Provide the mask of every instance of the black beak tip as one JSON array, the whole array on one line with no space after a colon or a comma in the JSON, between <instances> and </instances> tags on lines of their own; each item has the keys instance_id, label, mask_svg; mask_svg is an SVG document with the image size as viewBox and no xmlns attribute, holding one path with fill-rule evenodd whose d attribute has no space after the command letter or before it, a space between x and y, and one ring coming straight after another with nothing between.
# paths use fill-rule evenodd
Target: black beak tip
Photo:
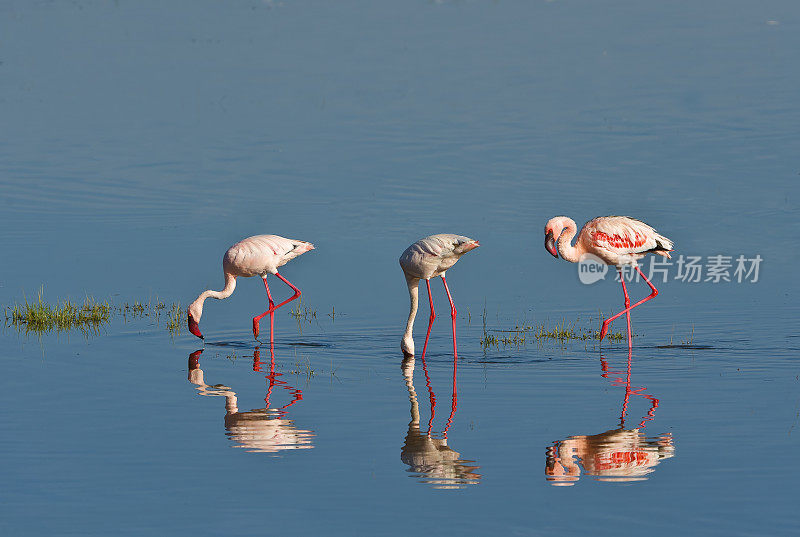
<instances>
[{"instance_id":1,"label":"black beak tip","mask_svg":"<svg viewBox=\"0 0 800 537\"><path fill-rule=\"evenodd\" d=\"M546 234L545 239L545 248L553 257L558 258L558 254L553 233L551 231Z\"/></svg>"}]
</instances>

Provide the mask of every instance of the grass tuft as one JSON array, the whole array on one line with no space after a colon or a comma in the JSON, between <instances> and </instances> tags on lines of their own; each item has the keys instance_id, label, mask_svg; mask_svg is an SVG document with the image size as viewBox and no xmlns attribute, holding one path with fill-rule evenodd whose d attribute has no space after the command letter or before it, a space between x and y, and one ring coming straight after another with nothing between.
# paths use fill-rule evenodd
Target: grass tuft
<instances>
[{"instance_id":1,"label":"grass tuft","mask_svg":"<svg viewBox=\"0 0 800 537\"><path fill-rule=\"evenodd\" d=\"M167 321L166 326L172 336L179 335L182 326L183 310L179 302L174 302L167 314Z\"/></svg>"},{"instance_id":2,"label":"grass tuft","mask_svg":"<svg viewBox=\"0 0 800 537\"><path fill-rule=\"evenodd\" d=\"M317 312L307 306L302 306L302 295L298 300L296 305L294 308L290 308L289 315L295 318L299 322L304 321L310 324L317 318Z\"/></svg>"},{"instance_id":3,"label":"grass tuft","mask_svg":"<svg viewBox=\"0 0 800 537\"><path fill-rule=\"evenodd\" d=\"M44 302L42 289L40 289L37 301L29 302L26 298L23 304L18 303L6 308L6 322L18 329L42 334L54 331L60 332L78 329L85 333L99 333L100 328L110 323L112 312L111 305L106 301L100 302L88 295L81 304L75 304L68 299L51 305Z\"/></svg>"},{"instance_id":4,"label":"grass tuft","mask_svg":"<svg viewBox=\"0 0 800 537\"><path fill-rule=\"evenodd\" d=\"M145 302L136 301L118 306L114 306L108 301L99 301L88 295L82 303L74 303L68 299L50 304L43 299L43 289L39 290L37 301L30 302L24 298L24 302L5 307L5 323L21 331L43 334L54 331L61 332L79 330L86 334L98 335L101 328L109 324L114 317L121 316L125 322L135 319L150 319L160 326L161 316L168 306L158 298ZM182 313L180 302L174 302L166 313L167 318L166 327L173 336L180 333Z\"/></svg>"},{"instance_id":5,"label":"grass tuft","mask_svg":"<svg viewBox=\"0 0 800 537\"><path fill-rule=\"evenodd\" d=\"M531 341L541 345L545 342L557 342L562 345L569 342L599 340L601 331L579 323L580 319L569 322L565 319L551 326L546 323L536 324L530 324L524 323L507 330L486 329L485 316L485 309L483 316L484 334L480 344L484 350L491 347L508 346L520 347ZM606 336L610 341L619 342L625 340L627 336L622 332L609 331Z\"/></svg>"}]
</instances>

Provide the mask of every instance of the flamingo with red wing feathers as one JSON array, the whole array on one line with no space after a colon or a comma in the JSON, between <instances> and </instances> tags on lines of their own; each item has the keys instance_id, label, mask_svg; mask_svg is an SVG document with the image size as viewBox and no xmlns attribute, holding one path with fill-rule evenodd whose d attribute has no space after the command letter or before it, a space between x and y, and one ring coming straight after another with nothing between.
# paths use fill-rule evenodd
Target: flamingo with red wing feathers
<instances>
[{"instance_id":1,"label":"flamingo with red wing feathers","mask_svg":"<svg viewBox=\"0 0 800 537\"><path fill-rule=\"evenodd\" d=\"M672 241L659 233L650 226L634 218L623 216L597 217L586 223L578 235L574 246L570 243L578 230L575 221L563 215L549 220L545 227L545 248L557 259L559 255L569 262L579 262L584 254L592 254L607 264L616 266L619 272L623 291L625 308L620 312L604 321L601 328L600 341L604 338L611 322L623 314L627 316L628 345L632 347L630 324L630 310L655 297L659 292L637 266L637 261L649 253L653 253L669 258L673 247ZM624 265L632 265L639 273L651 290L651 294L631 306L622 271Z\"/></svg>"}]
</instances>

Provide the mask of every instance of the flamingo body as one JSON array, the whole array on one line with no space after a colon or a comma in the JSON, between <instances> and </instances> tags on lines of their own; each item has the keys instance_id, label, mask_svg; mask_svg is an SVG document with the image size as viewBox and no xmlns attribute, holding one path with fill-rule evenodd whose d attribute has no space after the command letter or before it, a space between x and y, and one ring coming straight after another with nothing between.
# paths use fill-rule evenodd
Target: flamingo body
<instances>
[{"instance_id":1,"label":"flamingo body","mask_svg":"<svg viewBox=\"0 0 800 537\"><path fill-rule=\"evenodd\" d=\"M427 280L431 310L431 322L435 316L431 297L429 280L434 277L441 276L451 303L451 312L453 319L454 347L455 352L455 310L445 278L445 273L466 253L480 246L478 241L465 236L450 234L437 234L418 240L407 248L402 254L399 261L406 278L411 302L407 327L401 343L401 348L404 354L410 356L414 354L413 325L418 307L418 286L420 280Z\"/></svg>"},{"instance_id":2,"label":"flamingo body","mask_svg":"<svg viewBox=\"0 0 800 537\"><path fill-rule=\"evenodd\" d=\"M252 320L254 337L258 338L258 323L262 317L301 295L300 291L278 273L278 268L302 254L315 248L311 243L282 237L275 235L256 235L242 240L230 247L223 256L223 269L225 280L225 286L221 291L207 290L203 292L189 306L187 310L188 327L191 333L203 339L199 329L199 323L202 315L204 302L207 298L226 299L235 291L237 277L262 276L270 302L270 310ZM275 307L269 289L266 278L267 274L274 274L293 289L295 293L293 297Z\"/></svg>"},{"instance_id":3,"label":"flamingo body","mask_svg":"<svg viewBox=\"0 0 800 537\"><path fill-rule=\"evenodd\" d=\"M478 242L464 236L449 234L437 234L418 240L407 248L400 257L399 262L405 274L413 278L426 280L443 274L456 263L462 255L478 246Z\"/></svg>"},{"instance_id":4,"label":"flamingo body","mask_svg":"<svg viewBox=\"0 0 800 537\"><path fill-rule=\"evenodd\" d=\"M650 295L631 306L624 279L620 273L625 307L622 311L603 322L600 333L600 341L603 339L611 322L622 314L626 314L628 326L628 346L632 347L630 324L630 310L657 296L658 291L637 266L637 261L649 253L653 253L669 258L673 247L673 242L642 221L626 216L615 216L597 217L586 223L578 235L574 246L571 242L577 231L577 226L573 219L563 216L551 218L545 226L545 248L556 258L560 256L570 262L579 262L585 254L592 254L607 264L616 266L621 273L621 266L633 265L652 291Z\"/></svg>"},{"instance_id":5,"label":"flamingo body","mask_svg":"<svg viewBox=\"0 0 800 537\"><path fill-rule=\"evenodd\" d=\"M566 217L557 217L550 219L545 227L546 243L550 233L557 242L557 250L551 245L546 247L551 254L557 257L556 250L566 261L577 262L583 254L590 253L602 259L606 264L620 266L633 264L648 253L654 253L669 258L673 245L672 241L656 232L654 228L639 220L625 216L608 216L595 218L586 223L578 234L574 247L570 243L578 228L573 220Z\"/></svg>"},{"instance_id":6,"label":"flamingo body","mask_svg":"<svg viewBox=\"0 0 800 537\"><path fill-rule=\"evenodd\" d=\"M228 249L223 258L223 267L226 273L230 273L240 277L264 276L277 273L279 268L289 261L314 248L311 243L297 240L289 239L275 235L256 235L239 241Z\"/></svg>"}]
</instances>

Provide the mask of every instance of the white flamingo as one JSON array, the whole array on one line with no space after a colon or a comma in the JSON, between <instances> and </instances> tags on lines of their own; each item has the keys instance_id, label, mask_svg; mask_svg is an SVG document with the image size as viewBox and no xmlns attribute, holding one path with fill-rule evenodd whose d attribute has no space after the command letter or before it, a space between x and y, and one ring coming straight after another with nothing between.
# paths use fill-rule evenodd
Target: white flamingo
<instances>
[{"instance_id":1,"label":"white flamingo","mask_svg":"<svg viewBox=\"0 0 800 537\"><path fill-rule=\"evenodd\" d=\"M421 279L426 281L430 306L430 316L423 354L426 348L432 323L435 318L435 312L432 299L429 280L433 277L441 276L451 307L454 355L457 359L456 332L456 309L444 273L455 264L461 256L479 246L479 242L464 236L449 234L437 234L418 240L407 248L400 257L399 262L405 274L410 297L410 311L405 332L401 342L401 349L406 356L414 356L413 326L418 307L418 286Z\"/></svg>"},{"instance_id":2,"label":"white flamingo","mask_svg":"<svg viewBox=\"0 0 800 537\"><path fill-rule=\"evenodd\" d=\"M197 337L205 339L198 326L203 312L203 304L206 298L226 299L234 292L237 277L245 277L260 276L265 286L269 302L269 309L262 314L253 318L253 334L256 339L259 334L259 323L262 318L301 295L300 290L278 273L278 268L300 255L315 248L311 243L282 237L275 235L257 235L242 240L229 248L223 258L225 285L221 291L207 290L201 293L196 300L189 305L187 313L189 331ZM267 274L273 274L295 291L293 296L276 306L274 304L267 281Z\"/></svg>"}]
</instances>

